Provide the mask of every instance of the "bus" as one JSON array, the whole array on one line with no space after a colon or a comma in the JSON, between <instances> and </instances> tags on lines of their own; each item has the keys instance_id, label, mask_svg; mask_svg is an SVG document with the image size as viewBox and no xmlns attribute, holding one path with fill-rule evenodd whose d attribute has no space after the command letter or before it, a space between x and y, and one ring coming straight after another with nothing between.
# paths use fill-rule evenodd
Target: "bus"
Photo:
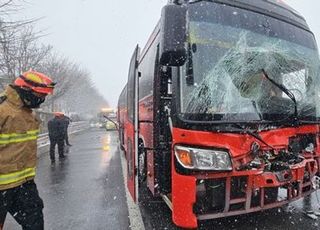
<instances>
[{"instance_id":1,"label":"bus","mask_svg":"<svg viewBox=\"0 0 320 230\"><path fill-rule=\"evenodd\" d=\"M118 103L118 115L120 146L124 151L127 163L127 186L134 200L139 202L139 192L141 188L148 188L154 197L161 197L171 210L173 222L178 226L188 228L197 228L199 221L238 215L279 207L306 196L318 189L319 185L320 141L319 137L320 109L320 64L316 41L305 20L300 14L282 1L272 0L244 0L180 1L170 1L163 7L160 20L141 52L139 46L135 48L130 63L127 83L120 95Z\"/></svg>"}]
</instances>

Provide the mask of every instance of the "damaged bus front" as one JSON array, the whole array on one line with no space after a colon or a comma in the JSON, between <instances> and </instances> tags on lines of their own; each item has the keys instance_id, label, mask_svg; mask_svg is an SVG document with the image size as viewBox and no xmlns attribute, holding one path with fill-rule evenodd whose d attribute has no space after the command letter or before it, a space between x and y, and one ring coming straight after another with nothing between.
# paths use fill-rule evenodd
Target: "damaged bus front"
<instances>
[{"instance_id":1,"label":"damaged bus front","mask_svg":"<svg viewBox=\"0 0 320 230\"><path fill-rule=\"evenodd\" d=\"M173 220L177 225L185 227L197 227L197 220L217 218L248 213L281 206L312 193L317 187L316 179L319 174L320 152L319 131L320 105L319 56L314 36L301 16L291 8L277 1L251 1L247 0L221 1L193 1L180 3L178 1L164 8L162 17L169 17L170 10L183 19L175 20L175 30L169 25L170 19L162 19L160 45L160 63L169 67L172 83L172 98L168 114L172 137L171 199Z\"/></svg>"}]
</instances>

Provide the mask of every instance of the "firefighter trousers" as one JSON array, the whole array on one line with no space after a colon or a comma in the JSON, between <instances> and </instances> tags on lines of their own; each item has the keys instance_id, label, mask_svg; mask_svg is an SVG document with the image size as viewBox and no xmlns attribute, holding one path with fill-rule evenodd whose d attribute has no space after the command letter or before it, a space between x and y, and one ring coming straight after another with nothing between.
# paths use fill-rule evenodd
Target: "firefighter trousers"
<instances>
[{"instance_id":1,"label":"firefighter trousers","mask_svg":"<svg viewBox=\"0 0 320 230\"><path fill-rule=\"evenodd\" d=\"M4 224L5 218L8 211L17 222L21 225L23 230L44 230L43 207L43 202L39 195L36 185L32 179L17 187L5 190L0 191L0 226Z\"/></svg>"}]
</instances>

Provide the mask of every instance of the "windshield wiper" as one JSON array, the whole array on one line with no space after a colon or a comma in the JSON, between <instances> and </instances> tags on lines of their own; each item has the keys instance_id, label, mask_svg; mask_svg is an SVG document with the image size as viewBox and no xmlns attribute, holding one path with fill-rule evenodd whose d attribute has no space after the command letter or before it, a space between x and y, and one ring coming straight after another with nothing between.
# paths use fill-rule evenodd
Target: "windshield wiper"
<instances>
[{"instance_id":1,"label":"windshield wiper","mask_svg":"<svg viewBox=\"0 0 320 230\"><path fill-rule=\"evenodd\" d=\"M320 120L311 121L305 120L299 120L299 123L302 124L308 125L308 124L312 125L310 124L320 124Z\"/></svg>"},{"instance_id":2,"label":"windshield wiper","mask_svg":"<svg viewBox=\"0 0 320 230\"><path fill-rule=\"evenodd\" d=\"M298 115L297 102L295 97L293 93L287 89L284 85L278 83L269 77L265 70L263 69L262 68L262 72L267 79L273 84L276 86L288 96L294 103L294 120L296 125L298 120Z\"/></svg>"}]
</instances>

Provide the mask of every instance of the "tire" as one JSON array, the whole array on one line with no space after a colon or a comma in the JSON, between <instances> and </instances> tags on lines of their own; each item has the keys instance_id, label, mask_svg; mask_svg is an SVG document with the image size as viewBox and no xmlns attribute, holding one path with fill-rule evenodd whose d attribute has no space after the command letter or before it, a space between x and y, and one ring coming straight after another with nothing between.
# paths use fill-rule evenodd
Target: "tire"
<instances>
[{"instance_id":1,"label":"tire","mask_svg":"<svg viewBox=\"0 0 320 230\"><path fill-rule=\"evenodd\" d=\"M146 183L147 173L147 154L145 149L144 148L144 144L141 142L139 142L138 159L138 177L139 185L142 185L145 181Z\"/></svg>"}]
</instances>

